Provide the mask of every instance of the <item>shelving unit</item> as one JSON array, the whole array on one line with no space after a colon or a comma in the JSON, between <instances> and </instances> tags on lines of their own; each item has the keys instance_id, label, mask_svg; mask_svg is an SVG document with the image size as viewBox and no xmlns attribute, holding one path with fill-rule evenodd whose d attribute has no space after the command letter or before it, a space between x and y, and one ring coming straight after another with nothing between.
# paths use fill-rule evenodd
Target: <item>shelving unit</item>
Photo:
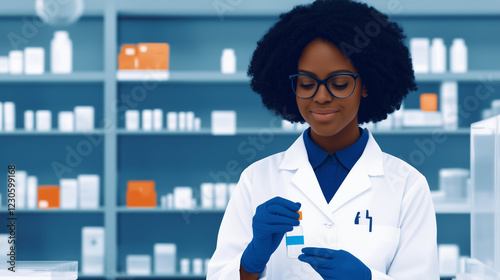
<instances>
[{"instance_id":1,"label":"shelving unit","mask_svg":"<svg viewBox=\"0 0 500 280\"><path fill-rule=\"evenodd\" d=\"M103 138L89 156L83 156L80 164L64 175L70 178L82 173L101 174L101 208L94 210L18 210L20 217L39 226L41 236L51 243L38 249L52 259L79 258L80 226L104 226L106 230L105 242L106 262L104 276L79 275L80 279L202 279L200 275L132 276L123 274L125 254L152 254L152 244L161 242L178 243L178 257L209 257L215 248L215 239L223 211L199 209L186 210L146 209L131 209L124 206L126 180L151 179L156 181L158 194L165 194L175 186L190 185L196 189L201 182L211 182L225 173L230 181L237 181L239 174L227 171L227 162L236 161L239 171L258 159L285 149L300 135L301 131L283 131L272 125L279 123L260 103L259 97L251 92L245 69L258 39L280 14L306 0L242 1L226 11L217 10L211 1L199 0L143 0L139 6L136 0L86 0L83 19L68 29L75 45L75 73L67 75L0 75L0 102L18 98L16 103L60 110L76 105L72 99L96 103L96 130L91 132L28 132L21 130L22 105L17 113L17 131L0 133L0 154L6 152L0 163L5 166L6 160L17 161L18 169L42 176L42 184L57 184L58 179L50 165L55 161L65 163L68 147L75 149L79 142L86 140L89 134ZM460 88L460 102L482 82L498 89L500 55L495 51L500 44L499 38L477 39L477 30L488 28L496 31L500 25L500 3L494 0L475 1L457 0L401 2L400 8L389 5L387 0L378 0L369 2L393 17L405 27L409 37L462 36L470 40L470 60L482 62L470 65L469 73L416 74L420 92L438 90L439 83L445 80L457 80ZM453 164L463 167L469 166L469 124L478 119L477 110L461 117L460 129L453 131L431 128L372 132L384 151L411 161L413 151L421 151L426 156L424 161L416 166L428 179L431 189L437 189L437 170ZM132 80L117 80L117 56L121 43L170 42L171 46L170 76L168 80L157 80L145 73ZM123 128L124 105L127 109L161 108L165 111L193 111L202 118L202 129L196 132L144 131L128 131ZM468 216L471 207L466 203L436 203L435 207L438 214L438 241L442 243L460 243L464 254L469 254ZM0 1L0 22L5 21L10 31L19 32L24 24L23 17L30 19L34 14L34 0ZM238 111L238 129L234 136L212 136L208 121L210 110L231 109ZM229 76L218 72L220 53L224 47L233 47L238 57L237 73ZM429 139L436 133L447 137L445 143L435 143L435 151L428 155L414 141ZM44 45L48 49L48 43L55 28L45 26L26 46ZM45 222L55 226L54 216L61 221L72 235L57 243L50 233L61 232L61 228L42 227ZM272 132L272 138L241 151L238 147L263 133ZM79 53L78 44L88 41L89 36L94 57ZM134 107L124 102L122 97L137 94L136 90L146 91L145 97L133 100ZM18 248L21 254L32 250L25 231ZM195 238L192 245L182 242L183 237L189 238L203 230L204 238ZM74 254L67 255L62 242L79 245L72 247ZM416 105L417 94L407 99L409 107ZM6 93L18 91L34 100ZM480 100L479 107L484 108L489 100ZM61 106L56 105L62 96L67 98ZM455 27L457 23L471 25L467 28ZM35 151L34 147L42 148L41 158ZM100 120L106 120L106 129L101 128ZM453 30L444 28L446 24L453 25ZM43 103L42 94L50 99ZM5 55L5 49L0 48L0 55ZM192 166L192 171L186 170L185 166ZM190 215L188 223L183 214ZM458 230L463 234L455 238Z\"/></svg>"}]
</instances>

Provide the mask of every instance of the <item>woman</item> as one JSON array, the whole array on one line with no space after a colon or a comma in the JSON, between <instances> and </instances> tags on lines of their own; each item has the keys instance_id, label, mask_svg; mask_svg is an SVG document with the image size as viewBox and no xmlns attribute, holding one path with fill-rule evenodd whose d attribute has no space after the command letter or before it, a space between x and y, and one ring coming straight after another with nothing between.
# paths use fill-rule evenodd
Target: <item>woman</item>
<instances>
[{"instance_id":1,"label":"woman","mask_svg":"<svg viewBox=\"0 0 500 280\"><path fill-rule=\"evenodd\" d=\"M382 152L369 131L359 128L358 124L383 120L400 106L405 96L416 89L411 61L402 29L385 15L364 4L347 0L318 0L311 4L299 6L280 16L279 20L258 43L248 70L253 90L260 95L265 106L285 119L294 122L307 122L310 126L287 150L256 162L243 171L237 187L229 203L220 227L216 250L210 262L207 279L321 279L358 280L381 279L430 280L439 279L437 260L436 225L435 214L428 185L424 176L404 161ZM298 259L288 258L284 235L299 224L299 208L303 216L300 225L303 229L305 247Z\"/></svg>"}]
</instances>

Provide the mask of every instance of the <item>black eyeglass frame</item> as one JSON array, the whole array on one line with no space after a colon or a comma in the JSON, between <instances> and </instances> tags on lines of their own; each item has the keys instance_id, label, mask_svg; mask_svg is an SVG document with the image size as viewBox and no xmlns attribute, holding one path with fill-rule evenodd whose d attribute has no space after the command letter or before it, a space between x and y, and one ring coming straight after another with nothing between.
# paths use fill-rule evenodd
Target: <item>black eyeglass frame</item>
<instances>
[{"instance_id":1,"label":"black eyeglass frame","mask_svg":"<svg viewBox=\"0 0 500 280\"><path fill-rule=\"evenodd\" d=\"M303 73L299 73L299 74L290 75L289 78L291 82L292 90L293 90L295 95L300 98L305 99L313 98L316 94L321 84L325 85L325 86L327 90L333 97L341 99L347 98L352 95L356 87L356 81L359 76L360 78L360 74L356 73L337 73L329 76L325 79L324 80L318 79L318 78L308 74ZM339 76L340 75L346 75L351 76L354 80L354 86L352 92L348 95L344 97L339 97L333 94L330 90L328 86L327 81L331 78L335 76ZM309 97L302 97L297 94L295 90L295 88L293 84L293 78L298 76L306 76L311 78L317 81L317 86L315 91L314 94Z\"/></svg>"}]
</instances>

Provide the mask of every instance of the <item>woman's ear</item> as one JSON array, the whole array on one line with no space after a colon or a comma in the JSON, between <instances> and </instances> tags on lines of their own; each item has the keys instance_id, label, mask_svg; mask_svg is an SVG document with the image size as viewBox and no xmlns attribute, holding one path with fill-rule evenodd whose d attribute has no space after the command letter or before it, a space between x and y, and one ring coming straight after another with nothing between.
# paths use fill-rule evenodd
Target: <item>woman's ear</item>
<instances>
[{"instance_id":1,"label":"woman's ear","mask_svg":"<svg viewBox=\"0 0 500 280\"><path fill-rule=\"evenodd\" d=\"M362 91L361 93L362 97L366 98L368 96L366 88L363 86Z\"/></svg>"}]
</instances>

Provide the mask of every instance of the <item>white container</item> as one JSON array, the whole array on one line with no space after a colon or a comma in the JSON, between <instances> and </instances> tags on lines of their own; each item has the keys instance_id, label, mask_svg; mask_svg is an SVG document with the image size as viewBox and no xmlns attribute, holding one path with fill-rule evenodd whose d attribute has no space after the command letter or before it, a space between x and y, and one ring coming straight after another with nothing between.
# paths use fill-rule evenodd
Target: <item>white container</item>
<instances>
[{"instance_id":1,"label":"white container","mask_svg":"<svg viewBox=\"0 0 500 280\"><path fill-rule=\"evenodd\" d=\"M394 116L393 114L389 114L386 119L379 122L374 125L376 125L376 129L380 131L389 131L393 130L394 126Z\"/></svg>"},{"instance_id":2,"label":"white container","mask_svg":"<svg viewBox=\"0 0 500 280\"><path fill-rule=\"evenodd\" d=\"M27 131L33 131L35 126L34 120L35 116L34 115L34 111L30 110L26 110L24 113L24 129Z\"/></svg>"},{"instance_id":3,"label":"white container","mask_svg":"<svg viewBox=\"0 0 500 280\"><path fill-rule=\"evenodd\" d=\"M186 187L180 186L174 188L174 208L177 209L192 209L194 205L193 204L193 192L191 187Z\"/></svg>"},{"instance_id":4,"label":"white container","mask_svg":"<svg viewBox=\"0 0 500 280\"><path fill-rule=\"evenodd\" d=\"M189 131L194 131L194 122L195 116L194 112L190 111L189 111L187 112L186 113L186 130Z\"/></svg>"},{"instance_id":5,"label":"white container","mask_svg":"<svg viewBox=\"0 0 500 280\"><path fill-rule=\"evenodd\" d=\"M62 111L58 113L58 125L59 131L68 132L74 131L74 122L75 124L74 117L74 113L71 111Z\"/></svg>"},{"instance_id":6,"label":"white container","mask_svg":"<svg viewBox=\"0 0 500 280\"><path fill-rule=\"evenodd\" d=\"M63 74L72 73L72 59L73 57L72 42L67 31L57 31L54 33L54 37L51 42L51 73Z\"/></svg>"},{"instance_id":7,"label":"white container","mask_svg":"<svg viewBox=\"0 0 500 280\"><path fill-rule=\"evenodd\" d=\"M420 109L405 109L403 117L403 127L439 127L443 124L442 120L442 116L440 112L421 111Z\"/></svg>"},{"instance_id":8,"label":"white container","mask_svg":"<svg viewBox=\"0 0 500 280\"><path fill-rule=\"evenodd\" d=\"M152 110L148 109L143 109L142 112L141 116L142 118L142 130L146 131L150 131L152 130L153 120L153 114Z\"/></svg>"},{"instance_id":9,"label":"white container","mask_svg":"<svg viewBox=\"0 0 500 280\"><path fill-rule=\"evenodd\" d=\"M500 99L496 99L491 101L491 115L494 116L500 115Z\"/></svg>"},{"instance_id":10,"label":"white container","mask_svg":"<svg viewBox=\"0 0 500 280\"><path fill-rule=\"evenodd\" d=\"M199 117L195 117L194 120L194 130L196 131L200 131L201 129L201 119Z\"/></svg>"},{"instance_id":11,"label":"white container","mask_svg":"<svg viewBox=\"0 0 500 280\"><path fill-rule=\"evenodd\" d=\"M178 113L178 127L179 131L185 131L187 127L187 119L186 112L182 112L182 111Z\"/></svg>"},{"instance_id":12,"label":"white container","mask_svg":"<svg viewBox=\"0 0 500 280\"><path fill-rule=\"evenodd\" d=\"M468 68L468 51L467 47L463 38L457 38L453 40L450 51L450 68L451 72L456 73L463 73L467 72Z\"/></svg>"},{"instance_id":13,"label":"white container","mask_svg":"<svg viewBox=\"0 0 500 280\"><path fill-rule=\"evenodd\" d=\"M52 118L51 111L47 110L37 110L35 114L36 116L36 131L50 131L52 128Z\"/></svg>"},{"instance_id":14,"label":"white container","mask_svg":"<svg viewBox=\"0 0 500 280\"><path fill-rule=\"evenodd\" d=\"M404 106L405 105L401 104L400 109L395 111L394 114L394 128L396 129L400 129L403 127L404 115Z\"/></svg>"},{"instance_id":15,"label":"white container","mask_svg":"<svg viewBox=\"0 0 500 280\"><path fill-rule=\"evenodd\" d=\"M448 199L464 199L468 197L468 186L467 181L470 176L470 173L468 169L458 168L445 168L439 170L439 188L445 192L445 197Z\"/></svg>"},{"instance_id":16,"label":"white container","mask_svg":"<svg viewBox=\"0 0 500 280\"><path fill-rule=\"evenodd\" d=\"M75 130L78 131L90 131L94 130L94 107L92 106L77 106L74 108L75 118Z\"/></svg>"},{"instance_id":17,"label":"white container","mask_svg":"<svg viewBox=\"0 0 500 280\"><path fill-rule=\"evenodd\" d=\"M153 110L153 130L157 131L161 131L163 128L163 110L158 108Z\"/></svg>"},{"instance_id":18,"label":"white container","mask_svg":"<svg viewBox=\"0 0 500 280\"><path fill-rule=\"evenodd\" d=\"M431 72L434 73L445 73L446 71L446 47L442 38L435 38L432 40L431 51Z\"/></svg>"},{"instance_id":19,"label":"white container","mask_svg":"<svg viewBox=\"0 0 500 280\"><path fill-rule=\"evenodd\" d=\"M174 274L176 273L176 244L170 243L155 243L154 246L154 270L155 274L165 275Z\"/></svg>"},{"instance_id":20,"label":"white container","mask_svg":"<svg viewBox=\"0 0 500 280\"><path fill-rule=\"evenodd\" d=\"M167 115L167 121L166 119L167 125L167 130L170 131L175 131L177 130L177 126L178 122L177 117L178 116L177 112L168 112Z\"/></svg>"},{"instance_id":21,"label":"white container","mask_svg":"<svg viewBox=\"0 0 500 280\"><path fill-rule=\"evenodd\" d=\"M298 258L299 255L303 253L301 251L303 247L304 249L304 235L302 226L299 224L298 226L294 226L292 230L292 231L286 233L285 242L286 242L287 254L288 258Z\"/></svg>"},{"instance_id":22,"label":"white container","mask_svg":"<svg viewBox=\"0 0 500 280\"><path fill-rule=\"evenodd\" d=\"M236 134L236 111L211 111L211 130L213 135L232 135Z\"/></svg>"},{"instance_id":23,"label":"white container","mask_svg":"<svg viewBox=\"0 0 500 280\"><path fill-rule=\"evenodd\" d=\"M45 52L43 48L39 47L29 47L24 49L24 64L25 74L43 74L45 70Z\"/></svg>"},{"instance_id":24,"label":"white container","mask_svg":"<svg viewBox=\"0 0 500 280\"><path fill-rule=\"evenodd\" d=\"M192 262L193 269L193 274L196 275L202 275L203 273L203 260L200 258L194 258Z\"/></svg>"},{"instance_id":25,"label":"white container","mask_svg":"<svg viewBox=\"0 0 500 280\"><path fill-rule=\"evenodd\" d=\"M0 73L3 74L9 73L9 57L5 56L0 56Z\"/></svg>"},{"instance_id":26,"label":"white container","mask_svg":"<svg viewBox=\"0 0 500 280\"><path fill-rule=\"evenodd\" d=\"M15 50L17 51L10 51L9 54L9 70L11 74L22 74L23 72L23 64L24 66L23 59L23 52L21 51Z\"/></svg>"},{"instance_id":27,"label":"white container","mask_svg":"<svg viewBox=\"0 0 500 280\"><path fill-rule=\"evenodd\" d=\"M172 193L170 193L166 195L167 203L167 209L174 209L174 194Z\"/></svg>"},{"instance_id":28,"label":"white container","mask_svg":"<svg viewBox=\"0 0 500 280\"><path fill-rule=\"evenodd\" d=\"M37 207L37 197L38 181L36 176L28 176L27 179L27 205L28 209L36 209Z\"/></svg>"},{"instance_id":29,"label":"white container","mask_svg":"<svg viewBox=\"0 0 500 280\"><path fill-rule=\"evenodd\" d=\"M27 180L28 174L26 171L18 170L16 172L16 195L15 199L16 199L15 203L16 209L23 209L27 208Z\"/></svg>"},{"instance_id":30,"label":"white container","mask_svg":"<svg viewBox=\"0 0 500 280\"><path fill-rule=\"evenodd\" d=\"M441 244L438 246L439 266L439 270L440 276L454 277L458 271L459 259L459 249L458 245L454 244Z\"/></svg>"},{"instance_id":31,"label":"white container","mask_svg":"<svg viewBox=\"0 0 500 280\"><path fill-rule=\"evenodd\" d=\"M226 183L215 183L215 187L214 185L215 191L215 208L218 209L225 209L227 205L227 200L228 202L227 196L228 192Z\"/></svg>"},{"instance_id":32,"label":"white container","mask_svg":"<svg viewBox=\"0 0 500 280\"><path fill-rule=\"evenodd\" d=\"M205 273L208 273L208 269L210 260L210 258L206 258L204 261L205 265Z\"/></svg>"},{"instance_id":33,"label":"white container","mask_svg":"<svg viewBox=\"0 0 500 280\"><path fill-rule=\"evenodd\" d=\"M105 241L105 229L102 227L82 227L82 260L81 265L83 274L94 275L100 275L104 274Z\"/></svg>"},{"instance_id":34,"label":"white container","mask_svg":"<svg viewBox=\"0 0 500 280\"><path fill-rule=\"evenodd\" d=\"M213 209L214 207L214 194L215 196L214 189L214 184L210 183L202 183L200 187L201 191L201 207L204 209Z\"/></svg>"},{"instance_id":35,"label":"white container","mask_svg":"<svg viewBox=\"0 0 500 280\"><path fill-rule=\"evenodd\" d=\"M236 58L235 54L234 49L226 48L228 49L223 49L222 55L221 58L221 72L224 74L232 74L236 73Z\"/></svg>"},{"instance_id":36,"label":"white container","mask_svg":"<svg viewBox=\"0 0 500 280\"><path fill-rule=\"evenodd\" d=\"M180 268L181 274L185 275L190 273L190 259L184 258L180 260Z\"/></svg>"},{"instance_id":37,"label":"white container","mask_svg":"<svg viewBox=\"0 0 500 280\"><path fill-rule=\"evenodd\" d=\"M412 60L413 68L415 73L429 73L429 52L430 42L429 38L410 38L410 48Z\"/></svg>"},{"instance_id":38,"label":"white container","mask_svg":"<svg viewBox=\"0 0 500 280\"><path fill-rule=\"evenodd\" d=\"M139 130L140 126L140 114L139 110L126 110L125 115L125 124L126 130L131 131L135 131Z\"/></svg>"},{"instance_id":39,"label":"white container","mask_svg":"<svg viewBox=\"0 0 500 280\"><path fill-rule=\"evenodd\" d=\"M61 179L60 182L60 203L61 209L77 209L78 198L77 193L78 195L78 181L75 179Z\"/></svg>"},{"instance_id":40,"label":"white container","mask_svg":"<svg viewBox=\"0 0 500 280\"><path fill-rule=\"evenodd\" d=\"M128 275L151 275L151 257L148 255L127 255L126 258L126 271Z\"/></svg>"},{"instance_id":41,"label":"white container","mask_svg":"<svg viewBox=\"0 0 500 280\"><path fill-rule=\"evenodd\" d=\"M458 85L456 81L446 81L441 84L440 95L440 110L442 114L443 121L443 125L444 129L449 130L454 130L458 129Z\"/></svg>"},{"instance_id":42,"label":"white container","mask_svg":"<svg viewBox=\"0 0 500 280\"><path fill-rule=\"evenodd\" d=\"M78 182L79 200L79 207L82 209L97 209L99 206L99 175L79 175L77 178Z\"/></svg>"},{"instance_id":43,"label":"white container","mask_svg":"<svg viewBox=\"0 0 500 280\"><path fill-rule=\"evenodd\" d=\"M4 118L3 116L4 122L4 130L7 131L14 131L15 129L15 104L12 102L4 102L3 106Z\"/></svg>"},{"instance_id":44,"label":"white container","mask_svg":"<svg viewBox=\"0 0 500 280\"><path fill-rule=\"evenodd\" d=\"M287 120L282 120L282 130L287 131L294 131L295 129L295 124Z\"/></svg>"}]
</instances>

